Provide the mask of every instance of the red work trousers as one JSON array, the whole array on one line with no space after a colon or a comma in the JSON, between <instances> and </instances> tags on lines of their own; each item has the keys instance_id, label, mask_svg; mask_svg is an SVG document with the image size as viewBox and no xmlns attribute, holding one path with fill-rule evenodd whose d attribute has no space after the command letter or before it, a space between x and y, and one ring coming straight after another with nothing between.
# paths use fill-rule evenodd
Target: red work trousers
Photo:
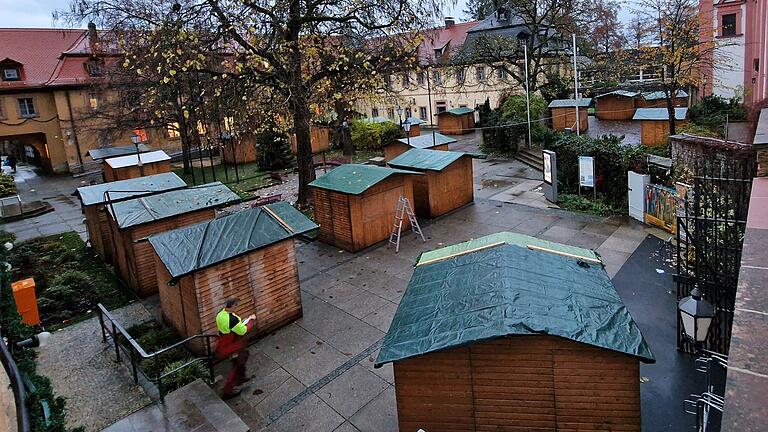
<instances>
[{"instance_id":1,"label":"red work trousers","mask_svg":"<svg viewBox=\"0 0 768 432\"><path fill-rule=\"evenodd\" d=\"M219 335L217 343L216 354L216 358L222 360L230 356L232 363L232 369L228 375L225 382L222 393L222 397L230 396L235 386L239 386L246 381L246 366L249 356L249 352L246 348L245 343L245 338L232 333L224 335Z\"/></svg>"}]
</instances>

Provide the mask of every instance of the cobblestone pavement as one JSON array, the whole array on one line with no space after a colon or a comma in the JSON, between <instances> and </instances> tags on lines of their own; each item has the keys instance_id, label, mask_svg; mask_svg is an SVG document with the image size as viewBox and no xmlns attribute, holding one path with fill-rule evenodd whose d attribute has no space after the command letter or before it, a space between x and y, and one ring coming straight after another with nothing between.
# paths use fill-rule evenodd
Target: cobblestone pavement
<instances>
[{"instance_id":1,"label":"cobblestone pavement","mask_svg":"<svg viewBox=\"0 0 768 432\"><path fill-rule=\"evenodd\" d=\"M140 386L135 386L127 368L115 362L114 346L103 342L99 327L98 318L94 317L54 332L47 345L38 349L38 373L49 378L56 394L67 398L68 420L68 427L72 428L82 426L88 431L97 431L135 411L149 404L151 400ZM112 312L118 321L126 327L153 319L152 315L142 303L137 302Z\"/></svg>"}]
</instances>

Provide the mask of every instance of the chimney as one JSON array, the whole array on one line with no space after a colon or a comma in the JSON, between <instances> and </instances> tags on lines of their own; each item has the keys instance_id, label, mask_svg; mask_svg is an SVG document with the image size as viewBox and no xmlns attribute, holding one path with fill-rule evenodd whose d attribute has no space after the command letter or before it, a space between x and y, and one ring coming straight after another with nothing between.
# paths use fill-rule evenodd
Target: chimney
<instances>
[{"instance_id":1,"label":"chimney","mask_svg":"<svg viewBox=\"0 0 768 432\"><path fill-rule=\"evenodd\" d=\"M89 22L87 28L89 46L92 54L98 53L99 39L98 33L96 27L96 26L93 22Z\"/></svg>"},{"instance_id":2,"label":"chimney","mask_svg":"<svg viewBox=\"0 0 768 432\"><path fill-rule=\"evenodd\" d=\"M454 26L455 24L455 18L451 16L447 16L444 18L445 28L450 28Z\"/></svg>"}]
</instances>

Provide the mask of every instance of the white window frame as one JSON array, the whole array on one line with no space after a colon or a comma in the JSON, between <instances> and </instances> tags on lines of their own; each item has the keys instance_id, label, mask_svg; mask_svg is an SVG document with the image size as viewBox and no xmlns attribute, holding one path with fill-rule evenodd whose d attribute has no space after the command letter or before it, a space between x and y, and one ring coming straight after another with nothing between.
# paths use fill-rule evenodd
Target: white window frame
<instances>
[{"instance_id":1,"label":"white window frame","mask_svg":"<svg viewBox=\"0 0 768 432\"><path fill-rule=\"evenodd\" d=\"M36 111L35 102L33 97L24 97L20 98L17 98L17 102L19 110L19 114L21 118L29 118L36 117L40 114ZM22 101L26 101L30 101L29 104L23 103L24 109L22 109ZM31 106L31 112L28 110ZM26 109L26 113L22 112Z\"/></svg>"}]
</instances>

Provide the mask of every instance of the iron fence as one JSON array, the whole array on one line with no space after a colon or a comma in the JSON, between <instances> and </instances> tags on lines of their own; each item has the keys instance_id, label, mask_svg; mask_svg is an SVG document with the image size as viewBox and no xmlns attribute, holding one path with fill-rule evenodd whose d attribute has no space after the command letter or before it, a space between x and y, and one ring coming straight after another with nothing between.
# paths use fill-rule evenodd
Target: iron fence
<instances>
[{"instance_id":1,"label":"iron fence","mask_svg":"<svg viewBox=\"0 0 768 432\"><path fill-rule=\"evenodd\" d=\"M135 384L139 383L139 374L157 387L161 402L169 391L166 384L169 378L180 373L196 364L202 364L206 366L208 373L208 383L212 384L214 380L213 364L214 360L211 345L211 339L218 336L205 334L194 335L152 353L147 353L139 344L108 311L103 305L99 303L97 309L102 337L102 341L107 342L107 335L112 339L117 362L122 362L123 354L129 361L129 365ZM140 368L140 362L157 357L176 349L182 349L198 340L202 340L205 348L203 356L194 357L172 370L158 373L154 376L149 376ZM121 343L121 337L125 343Z\"/></svg>"}]
</instances>

